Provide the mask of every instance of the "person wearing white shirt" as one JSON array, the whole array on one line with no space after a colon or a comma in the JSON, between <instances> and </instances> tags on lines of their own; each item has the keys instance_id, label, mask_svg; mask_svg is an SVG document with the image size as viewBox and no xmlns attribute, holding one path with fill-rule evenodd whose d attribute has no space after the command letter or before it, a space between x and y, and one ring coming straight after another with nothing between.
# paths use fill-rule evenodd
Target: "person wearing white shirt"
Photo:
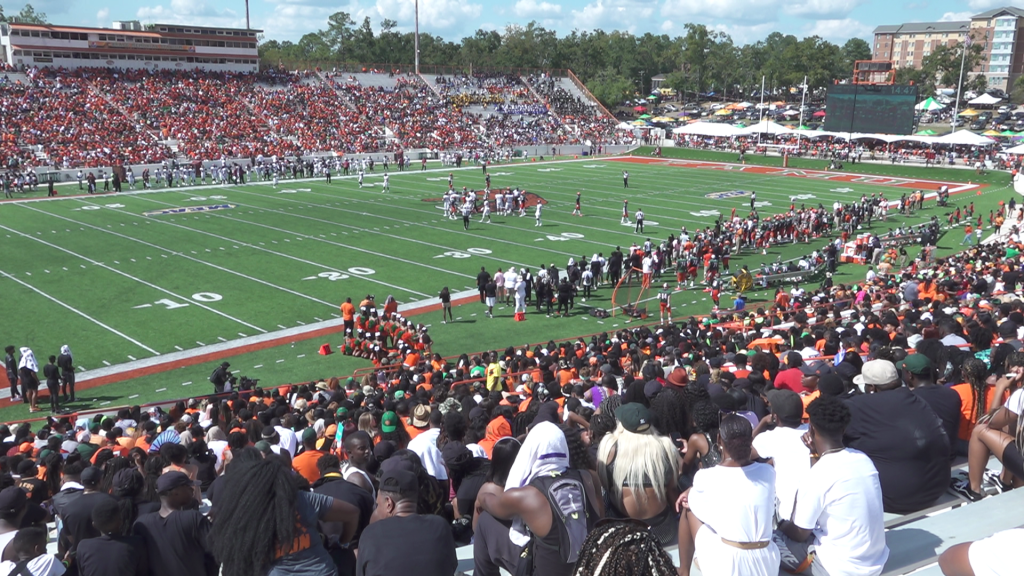
<instances>
[{"instance_id":1,"label":"person wearing white shirt","mask_svg":"<svg viewBox=\"0 0 1024 576\"><path fill-rule=\"evenodd\" d=\"M771 413L762 420L754 431L753 447L759 457L771 459L776 472L777 517L782 520L791 518L797 490L808 474L810 467L807 448L801 439L808 429L807 425L801 424L803 412L803 404L799 395L788 389L770 390L767 395ZM775 425L774 429L766 430L769 425Z\"/></svg>"},{"instance_id":2,"label":"person wearing white shirt","mask_svg":"<svg viewBox=\"0 0 1024 576\"><path fill-rule=\"evenodd\" d=\"M1021 568L1019 556L1019 552L1016 548L1024 539L1024 527L1001 531L981 540L953 545L939 556L939 565L943 573L948 576L1014 576L1020 573Z\"/></svg>"},{"instance_id":3,"label":"person wearing white shirt","mask_svg":"<svg viewBox=\"0 0 1024 576\"><path fill-rule=\"evenodd\" d=\"M278 434L280 438L279 445L286 450L293 456L296 454L297 443L297 439L296 435L292 429L295 424L295 416L289 413L285 418L281 425L275 426L275 430Z\"/></svg>"},{"instance_id":4,"label":"person wearing white shirt","mask_svg":"<svg viewBox=\"0 0 1024 576\"><path fill-rule=\"evenodd\" d=\"M803 438L810 451L811 468L798 489L791 519L781 521L773 538L780 550L782 567L788 572L800 570L808 576L880 576L890 553L885 540L882 496L878 473L869 457L862 452L844 447L843 434L851 419L851 412L842 401L833 397L820 397L807 407L811 428ZM812 544L815 552L808 564L809 548Z\"/></svg>"}]
</instances>

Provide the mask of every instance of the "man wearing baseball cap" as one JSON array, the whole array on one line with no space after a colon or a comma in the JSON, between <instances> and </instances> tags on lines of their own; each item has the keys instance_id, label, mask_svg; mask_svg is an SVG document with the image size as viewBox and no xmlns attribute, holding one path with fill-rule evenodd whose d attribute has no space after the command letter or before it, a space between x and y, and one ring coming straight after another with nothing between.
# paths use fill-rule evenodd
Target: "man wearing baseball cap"
<instances>
[{"instance_id":1,"label":"man wearing baseball cap","mask_svg":"<svg viewBox=\"0 0 1024 576\"><path fill-rule=\"evenodd\" d=\"M926 356L922 354L910 354L899 364L902 371L903 381L912 389L914 393L925 401L941 420L950 442L951 447L955 449L959 439L958 435L961 416L961 407L962 401L960 396L954 389L944 386L940 386L935 383L935 372L932 361Z\"/></svg>"},{"instance_id":2,"label":"man wearing baseball cap","mask_svg":"<svg viewBox=\"0 0 1024 576\"><path fill-rule=\"evenodd\" d=\"M209 547L210 520L197 510L186 509L194 506L193 490L195 482L182 472L172 471L163 474L158 478L156 487L161 501L160 511L142 515L135 522L132 532L145 540L149 558L150 575L155 576L177 576L187 574L191 576L216 576L219 572L219 567Z\"/></svg>"},{"instance_id":3,"label":"man wearing baseball cap","mask_svg":"<svg viewBox=\"0 0 1024 576\"><path fill-rule=\"evenodd\" d=\"M864 363L860 373L853 380L865 393L846 401L852 416L845 437L849 447L865 453L870 457L878 471L885 511L900 514L911 513L930 506L945 490L948 484L950 449L949 439L938 416L922 398L903 385L895 365L888 360L876 359Z\"/></svg>"},{"instance_id":4,"label":"man wearing baseball cap","mask_svg":"<svg viewBox=\"0 0 1024 576\"><path fill-rule=\"evenodd\" d=\"M771 459L776 472L776 489L778 518L790 519L797 490L806 477L810 464L802 437L809 427L801 423L805 410L805 406L800 396L791 390L769 390L766 395L769 404L770 414L763 419L754 430L753 447L761 457Z\"/></svg>"},{"instance_id":5,"label":"man wearing baseball cap","mask_svg":"<svg viewBox=\"0 0 1024 576\"><path fill-rule=\"evenodd\" d=\"M440 516L417 514L417 503L419 496L419 483L415 474L400 467L393 467L386 470L381 477L377 498L376 521L364 530L360 539L356 574L361 576L367 574L415 574L419 576L450 576L457 570L458 564L451 528ZM400 545L400 553L395 547Z\"/></svg>"},{"instance_id":6,"label":"man wearing baseball cap","mask_svg":"<svg viewBox=\"0 0 1024 576\"><path fill-rule=\"evenodd\" d=\"M60 539L68 542L69 550L76 550L77 545L84 540L100 536L99 532L92 523L92 512L98 504L115 500L111 496L99 490L99 485L103 478L103 471L97 467L88 467L81 473L80 482L84 489L82 494L63 509L61 514L62 524L62 533Z\"/></svg>"}]
</instances>

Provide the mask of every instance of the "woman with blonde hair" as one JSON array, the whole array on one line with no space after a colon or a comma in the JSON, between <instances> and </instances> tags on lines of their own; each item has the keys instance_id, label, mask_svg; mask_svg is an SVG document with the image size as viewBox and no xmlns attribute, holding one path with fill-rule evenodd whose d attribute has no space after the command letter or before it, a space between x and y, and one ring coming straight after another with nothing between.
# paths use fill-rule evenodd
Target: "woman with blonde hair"
<instances>
[{"instance_id":1,"label":"woman with blonde hair","mask_svg":"<svg viewBox=\"0 0 1024 576\"><path fill-rule=\"evenodd\" d=\"M681 469L677 451L669 438L660 434L652 425L652 416L646 407L638 403L626 403L615 410L616 430L602 438L598 451L598 472L606 493L606 507L608 517L634 518L648 525L664 546L675 542L678 524L672 505L678 493L677 481Z\"/></svg>"},{"instance_id":2,"label":"woman with blonde hair","mask_svg":"<svg viewBox=\"0 0 1024 576\"><path fill-rule=\"evenodd\" d=\"M371 411L366 411L359 416L358 423L358 430L366 432L370 437L375 446L379 441L380 430L379 425L379 420L376 414Z\"/></svg>"}]
</instances>

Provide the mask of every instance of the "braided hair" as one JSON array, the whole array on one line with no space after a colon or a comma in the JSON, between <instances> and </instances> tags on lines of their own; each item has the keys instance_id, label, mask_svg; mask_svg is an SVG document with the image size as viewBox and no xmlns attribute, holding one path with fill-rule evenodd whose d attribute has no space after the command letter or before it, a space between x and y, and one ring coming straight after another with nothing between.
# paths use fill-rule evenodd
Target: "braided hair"
<instances>
[{"instance_id":1,"label":"braided hair","mask_svg":"<svg viewBox=\"0 0 1024 576\"><path fill-rule=\"evenodd\" d=\"M589 533L581 549L573 576L675 576L676 570L671 559L661 546L657 537L650 530L630 522L611 522L597 527Z\"/></svg>"},{"instance_id":2,"label":"braided hair","mask_svg":"<svg viewBox=\"0 0 1024 576\"><path fill-rule=\"evenodd\" d=\"M237 463L229 468L210 536L212 550L225 576L248 576L265 573L270 564L278 557L292 552L294 530L297 517L296 509L297 487L290 477L290 472L276 458Z\"/></svg>"},{"instance_id":3,"label":"braided hair","mask_svg":"<svg viewBox=\"0 0 1024 576\"><path fill-rule=\"evenodd\" d=\"M988 373L988 369L982 360L975 358L970 358L961 365L961 375L964 381L970 386L972 398L972 415L971 420L976 422L986 412L985 401L985 392L987 387L986 380Z\"/></svg>"}]
</instances>

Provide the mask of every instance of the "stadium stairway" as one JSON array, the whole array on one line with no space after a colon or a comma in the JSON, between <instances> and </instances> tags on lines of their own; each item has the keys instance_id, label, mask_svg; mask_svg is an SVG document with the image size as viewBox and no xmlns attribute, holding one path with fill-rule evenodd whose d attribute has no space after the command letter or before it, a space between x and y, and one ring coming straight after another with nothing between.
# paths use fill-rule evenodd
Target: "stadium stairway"
<instances>
[{"instance_id":1,"label":"stadium stairway","mask_svg":"<svg viewBox=\"0 0 1024 576\"><path fill-rule=\"evenodd\" d=\"M417 76L428 86L435 95L439 97L443 97L439 90L434 82L425 75L421 73Z\"/></svg>"},{"instance_id":2,"label":"stadium stairway","mask_svg":"<svg viewBox=\"0 0 1024 576\"><path fill-rule=\"evenodd\" d=\"M359 114L359 111L355 105L347 98L343 92L334 86L326 77L322 71L318 70L317 75L320 81L332 89L342 103L350 110Z\"/></svg>"},{"instance_id":3,"label":"stadium stairway","mask_svg":"<svg viewBox=\"0 0 1024 576\"><path fill-rule=\"evenodd\" d=\"M563 122L561 117L550 104L547 99L542 96L529 82L526 76L520 76L519 79L529 90L533 96L542 102L547 106L549 113L559 121L559 122Z\"/></svg>"}]
</instances>

